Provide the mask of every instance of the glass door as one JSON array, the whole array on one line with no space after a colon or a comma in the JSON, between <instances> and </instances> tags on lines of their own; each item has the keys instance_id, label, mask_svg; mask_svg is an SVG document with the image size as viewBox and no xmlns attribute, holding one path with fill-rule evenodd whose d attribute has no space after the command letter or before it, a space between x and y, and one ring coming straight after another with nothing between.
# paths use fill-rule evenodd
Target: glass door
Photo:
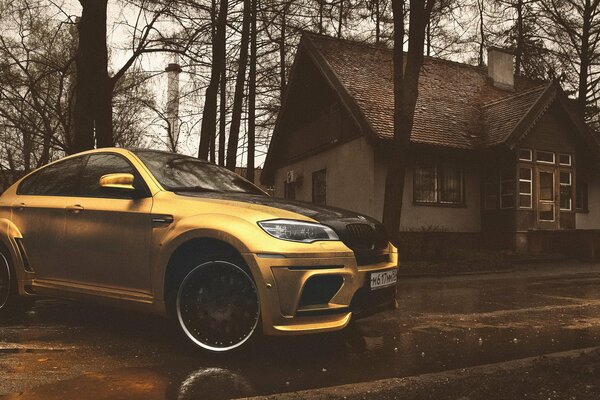
<instances>
[{"instance_id":1,"label":"glass door","mask_svg":"<svg viewBox=\"0 0 600 400\"><path fill-rule=\"evenodd\" d=\"M537 211L538 221L542 227L551 228L557 226L558 222L557 202L556 189L556 180L555 171L552 169L540 169L538 171L538 209Z\"/></svg>"}]
</instances>

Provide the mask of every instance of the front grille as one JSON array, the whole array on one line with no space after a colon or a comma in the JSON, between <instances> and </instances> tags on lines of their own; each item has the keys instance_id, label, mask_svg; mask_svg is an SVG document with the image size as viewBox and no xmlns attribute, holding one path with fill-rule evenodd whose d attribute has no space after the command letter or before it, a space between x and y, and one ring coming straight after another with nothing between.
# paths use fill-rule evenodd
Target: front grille
<instances>
[{"instance_id":1,"label":"front grille","mask_svg":"<svg viewBox=\"0 0 600 400\"><path fill-rule=\"evenodd\" d=\"M347 225L342 239L347 246L356 252L377 250L386 248L388 244L387 238L383 226L379 226L374 227L368 224L356 223Z\"/></svg>"}]
</instances>

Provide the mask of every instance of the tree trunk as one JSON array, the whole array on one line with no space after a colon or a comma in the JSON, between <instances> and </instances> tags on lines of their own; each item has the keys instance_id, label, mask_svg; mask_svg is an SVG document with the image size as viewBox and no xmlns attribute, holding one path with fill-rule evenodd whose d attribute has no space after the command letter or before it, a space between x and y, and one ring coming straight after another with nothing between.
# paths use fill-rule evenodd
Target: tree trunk
<instances>
[{"instance_id":1,"label":"tree trunk","mask_svg":"<svg viewBox=\"0 0 600 400\"><path fill-rule=\"evenodd\" d=\"M220 103L219 110L220 114L219 119L219 137L218 160L218 164L221 166L225 166L225 157L226 135L226 124L227 102L226 90L227 84L227 79L226 70L221 71L220 86Z\"/></svg>"},{"instance_id":2,"label":"tree trunk","mask_svg":"<svg viewBox=\"0 0 600 400\"><path fill-rule=\"evenodd\" d=\"M282 12L282 17L280 34L279 51L279 64L280 86L280 104L283 104L283 100L286 86L287 85L286 78L286 37L287 19L286 14L288 10L287 5Z\"/></svg>"},{"instance_id":3,"label":"tree trunk","mask_svg":"<svg viewBox=\"0 0 600 400\"><path fill-rule=\"evenodd\" d=\"M108 55L106 43L106 28L107 0L80 0L82 7L82 15L78 25L79 38L76 59L76 89L74 111L74 128L71 152L75 153L94 148L95 143L99 146L112 146L112 112L111 108L112 88L108 75Z\"/></svg>"},{"instance_id":4,"label":"tree trunk","mask_svg":"<svg viewBox=\"0 0 600 400\"><path fill-rule=\"evenodd\" d=\"M340 38L342 37L343 17L344 7L344 0L340 0L339 7L339 19L338 24L337 37Z\"/></svg>"},{"instance_id":5,"label":"tree trunk","mask_svg":"<svg viewBox=\"0 0 600 400\"><path fill-rule=\"evenodd\" d=\"M407 168L410 143L410 137L414 120L414 115L418 93L418 83L420 72L423 62L423 53L426 27L431 15L431 11L435 0L430 0L424 5L422 0L410 0L409 29L409 42L405 67L403 47L405 33L404 22L404 0L393 0L394 40L394 110L394 138L387 161L387 172L385 186L383 221L393 242L397 244L401 218L406 168Z\"/></svg>"},{"instance_id":6,"label":"tree trunk","mask_svg":"<svg viewBox=\"0 0 600 400\"><path fill-rule=\"evenodd\" d=\"M479 49L478 66L480 67L484 66L484 54L485 44L484 21L484 5L483 0L478 0L479 24L479 34L480 36Z\"/></svg>"},{"instance_id":7,"label":"tree trunk","mask_svg":"<svg viewBox=\"0 0 600 400\"><path fill-rule=\"evenodd\" d=\"M523 13L523 0L517 0L515 7L517 12L517 22L516 20L517 28L517 34L515 50L515 74L519 75L521 74L523 50L525 39L524 40Z\"/></svg>"},{"instance_id":8,"label":"tree trunk","mask_svg":"<svg viewBox=\"0 0 600 400\"><path fill-rule=\"evenodd\" d=\"M578 82L578 91L577 106L582 115L586 116L587 112L588 88L589 69L590 63L589 57L590 53L590 38L591 22L593 10L589 0L586 0L583 15L580 55L580 60Z\"/></svg>"},{"instance_id":9,"label":"tree trunk","mask_svg":"<svg viewBox=\"0 0 600 400\"><path fill-rule=\"evenodd\" d=\"M375 16L376 40L376 44L380 44L381 34L381 30L380 23L381 25L380 6L380 0L375 0Z\"/></svg>"},{"instance_id":10,"label":"tree trunk","mask_svg":"<svg viewBox=\"0 0 600 400\"><path fill-rule=\"evenodd\" d=\"M226 167L234 172L236 166L240 127L244 94L244 90L246 79L246 69L248 61L248 51L250 24L251 4L251 0L244 0L244 13L243 17L238 72L237 72L231 123L227 151L227 156Z\"/></svg>"},{"instance_id":11,"label":"tree trunk","mask_svg":"<svg viewBox=\"0 0 600 400\"><path fill-rule=\"evenodd\" d=\"M228 0L221 0L216 25L215 36L212 46L212 58L211 75L209 84L206 90L201 129L201 135L198 153L198 158L204 159L208 159L210 147L210 142L214 139L216 132L217 104L217 98L221 74L225 69L224 61L226 48L226 28L228 8Z\"/></svg>"},{"instance_id":12,"label":"tree trunk","mask_svg":"<svg viewBox=\"0 0 600 400\"><path fill-rule=\"evenodd\" d=\"M319 24L318 29L319 27L319 34L323 34L324 32L323 18L324 10L324 1L326 0L318 0L319 4L319 13L318 11Z\"/></svg>"},{"instance_id":13,"label":"tree trunk","mask_svg":"<svg viewBox=\"0 0 600 400\"><path fill-rule=\"evenodd\" d=\"M246 178L253 183L255 180L255 157L256 107L256 80L257 58L257 4L258 0L251 0L252 8L250 42L250 55L249 76L248 99L248 144L247 165Z\"/></svg>"}]
</instances>

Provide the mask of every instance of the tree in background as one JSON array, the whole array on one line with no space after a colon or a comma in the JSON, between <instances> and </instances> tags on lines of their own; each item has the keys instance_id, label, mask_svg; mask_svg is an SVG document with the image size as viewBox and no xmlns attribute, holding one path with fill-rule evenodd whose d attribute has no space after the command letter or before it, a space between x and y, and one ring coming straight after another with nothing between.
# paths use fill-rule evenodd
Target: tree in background
<instances>
[{"instance_id":1,"label":"tree in background","mask_svg":"<svg viewBox=\"0 0 600 400\"><path fill-rule=\"evenodd\" d=\"M243 15L238 67L236 78L232 114L227 152L226 167L231 170L235 171L237 160L237 154L239 142L239 135L242 115L243 101L245 96L246 70L248 62L248 48L250 37L250 28L252 15L251 8L252 0L244 0L243 7Z\"/></svg>"},{"instance_id":2,"label":"tree in background","mask_svg":"<svg viewBox=\"0 0 600 400\"><path fill-rule=\"evenodd\" d=\"M600 88L600 0L541 0L540 5L545 21L541 26L545 33L548 41L560 63L567 83L574 87L577 97L576 102L579 112L586 116L587 120L598 126Z\"/></svg>"},{"instance_id":3,"label":"tree in background","mask_svg":"<svg viewBox=\"0 0 600 400\"><path fill-rule=\"evenodd\" d=\"M392 238L397 239L400 226L404 187L405 174L409 152L411 131L413 126L415 109L418 96L418 83L424 57L425 33L436 0L410 0L408 10L404 0L392 0L394 28L393 76L394 82L394 133L393 142L390 153L387 159L387 170L384 201L383 222ZM405 16L408 11L408 50L404 54L405 28Z\"/></svg>"},{"instance_id":4,"label":"tree in background","mask_svg":"<svg viewBox=\"0 0 600 400\"><path fill-rule=\"evenodd\" d=\"M0 169L15 171L13 179L63 155L73 151L73 118L75 90L75 57L77 45L77 30L74 18L63 21L56 19L57 8L51 9L44 0L18 0L10 2L0 16L0 23L3 27L3 34L0 38ZM147 131L145 102L150 94L147 84L149 75L138 68L132 68L119 80L113 91L113 138L118 145L138 145Z\"/></svg>"},{"instance_id":5,"label":"tree in background","mask_svg":"<svg viewBox=\"0 0 600 400\"><path fill-rule=\"evenodd\" d=\"M218 11L218 18L213 16L217 14L217 10L213 7L217 4L213 1L212 20L212 56L210 80L206 92L204 102L204 110L202 116L202 124L199 148L198 153L198 157L202 159L208 159L208 155L210 148L210 143L215 140L216 128L217 99L220 81L225 85L226 36L227 22L229 6L228 0L221 0ZM221 108L225 105L221 103ZM221 137L225 137L221 132Z\"/></svg>"},{"instance_id":6,"label":"tree in background","mask_svg":"<svg viewBox=\"0 0 600 400\"><path fill-rule=\"evenodd\" d=\"M492 11L492 25L497 26L497 29L492 29L493 42L512 48L515 56L515 74L542 79L548 78L549 71L553 69L551 56L544 43L539 31L539 26L541 22L538 6L539 0L494 0L491 5Z\"/></svg>"}]
</instances>

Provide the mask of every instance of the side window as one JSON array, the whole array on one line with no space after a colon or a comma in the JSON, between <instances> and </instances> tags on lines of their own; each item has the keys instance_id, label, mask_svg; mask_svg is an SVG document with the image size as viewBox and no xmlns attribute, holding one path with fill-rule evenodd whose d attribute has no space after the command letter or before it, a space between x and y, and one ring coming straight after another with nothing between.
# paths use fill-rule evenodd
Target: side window
<instances>
[{"instance_id":1,"label":"side window","mask_svg":"<svg viewBox=\"0 0 600 400\"><path fill-rule=\"evenodd\" d=\"M17 190L17 194L20 195L32 195L34 191L35 187L35 183L37 179L42 171L36 171L36 172L30 175L21 182Z\"/></svg>"},{"instance_id":2,"label":"side window","mask_svg":"<svg viewBox=\"0 0 600 400\"><path fill-rule=\"evenodd\" d=\"M91 154L81 176L80 191L80 195L86 197L121 198L130 198L126 195L119 195L114 193L108 193L99 186L99 181L102 176L115 173L128 173L136 176L136 188L139 183L136 172L132 166L123 158L114 154Z\"/></svg>"},{"instance_id":3,"label":"side window","mask_svg":"<svg viewBox=\"0 0 600 400\"><path fill-rule=\"evenodd\" d=\"M77 185L83 162L83 157L78 157L56 163L41 170L25 180L18 189L19 194L30 195L61 196L75 196Z\"/></svg>"}]
</instances>

